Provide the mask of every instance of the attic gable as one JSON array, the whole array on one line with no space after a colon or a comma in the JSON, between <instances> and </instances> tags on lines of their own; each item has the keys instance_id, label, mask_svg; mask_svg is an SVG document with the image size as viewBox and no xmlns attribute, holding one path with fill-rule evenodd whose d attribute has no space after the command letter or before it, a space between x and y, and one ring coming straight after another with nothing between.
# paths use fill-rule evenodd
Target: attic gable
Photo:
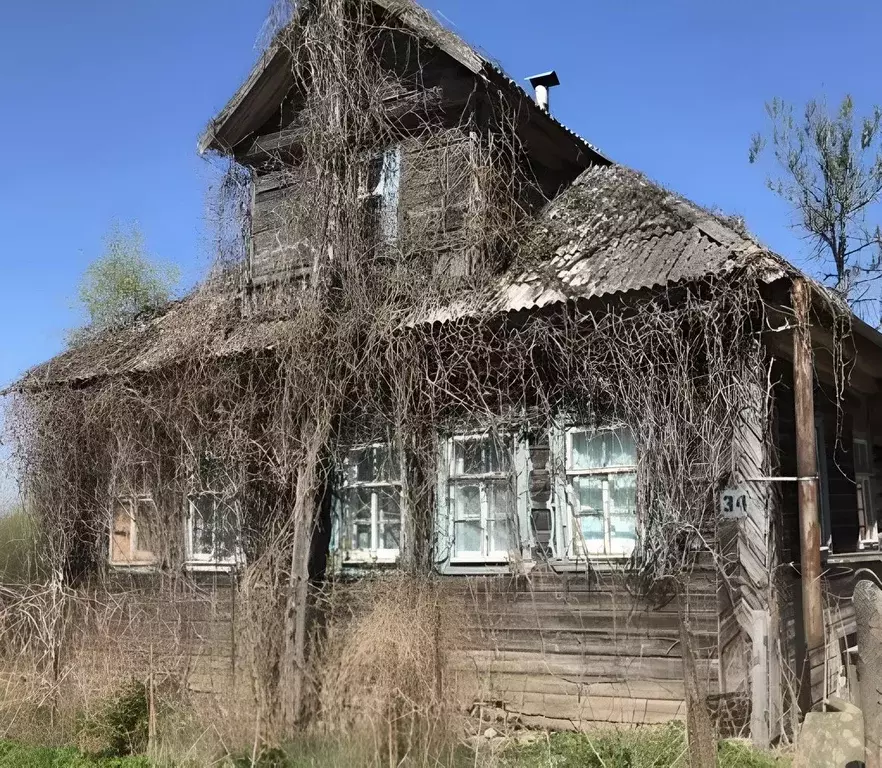
<instances>
[{"instance_id":1,"label":"attic gable","mask_svg":"<svg viewBox=\"0 0 882 768\"><path fill-rule=\"evenodd\" d=\"M394 24L446 56L467 76L480 79L484 86L500 93L517 104L522 127L527 126L538 142L584 167L593 164L606 164L610 162L599 151L547 113L537 107L532 98L497 65L479 53L456 34L442 25L433 15L412 0L359 0L369 3L378 14L392 19ZM262 55L244 82L225 106L209 124L198 141L200 155L210 151L233 154L250 137L254 137L274 114L294 86L291 48L284 36L301 23L296 17Z\"/></svg>"}]
</instances>

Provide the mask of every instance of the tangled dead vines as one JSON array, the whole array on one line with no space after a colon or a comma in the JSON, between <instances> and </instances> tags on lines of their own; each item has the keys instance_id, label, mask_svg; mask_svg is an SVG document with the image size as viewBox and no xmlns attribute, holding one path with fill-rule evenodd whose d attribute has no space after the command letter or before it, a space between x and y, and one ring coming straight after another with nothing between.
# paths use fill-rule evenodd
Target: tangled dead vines
<instances>
[{"instance_id":1,"label":"tangled dead vines","mask_svg":"<svg viewBox=\"0 0 882 768\"><path fill-rule=\"evenodd\" d=\"M637 564L644 589L682 578L713 534L716 492L735 471L734 439L766 378L754 320L763 311L758 286L745 274L620 302L562 304L512 316L488 309L485 297L503 269L533 257L524 233L542 195L517 138L515 108L498 95L485 101L492 115L480 124L468 109L454 122L425 102L418 40L395 28L395 50L410 50L396 76L379 64L388 51L388 22L377 19L371 4L327 0L300 4L275 41L289 50L297 89L286 108L297 113L298 149L265 157L258 178L234 163L219 190L217 264L205 285L168 313L162 365L134 367L116 375L25 391L17 396L12 422L23 482L46 537L46 554L57 584L75 585L104 572L112 503L137 475L156 503L149 531L158 567L172 584L182 579L187 506L206 456L224 469L224 494L238 504L245 564L237 582L245 612L241 624L257 700L268 730L291 731L304 721L318 679L310 662L310 634L327 555L328 489L349 445L381 440L395 446L405 466L401 568L422 575L432 572L435 547L434 508L439 435L464 428L539 436L552 430L564 414L587 425L610 417L631 427L639 449L638 500L644 518ZM388 222L367 203L366 189L384 175L389 162L412 162L435 202L431 214ZM272 230L280 257L264 282L256 280L261 222L251 221L253 186L269 178L285 197ZM99 362L132 340L96 342L94 353ZM460 311L446 322L431 322L455 300ZM401 110L401 101L415 92L423 101ZM390 161L389 146L403 148ZM54 625L46 636L64 636Z\"/></svg>"}]
</instances>

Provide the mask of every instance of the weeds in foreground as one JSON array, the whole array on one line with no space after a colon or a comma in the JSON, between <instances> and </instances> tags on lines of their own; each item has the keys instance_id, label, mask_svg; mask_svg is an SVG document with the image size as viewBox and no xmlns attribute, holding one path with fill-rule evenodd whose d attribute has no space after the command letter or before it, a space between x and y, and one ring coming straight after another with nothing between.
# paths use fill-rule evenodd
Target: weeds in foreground
<instances>
[{"instance_id":1,"label":"weeds in foreground","mask_svg":"<svg viewBox=\"0 0 882 768\"><path fill-rule=\"evenodd\" d=\"M592 734L555 733L528 745L515 745L503 750L493 768L689 768L689 759L684 729L678 722L659 728L641 728L624 731L609 731ZM741 742L724 741L719 744L717 763L718 768L787 768L791 762L785 757L769 753L760 752Z\"/></svg>"},{"instance_id":2,"label":"weeds in foreground","mask_svg":"<svg viewBox=\"0 0 882 768\"><path fill-rule=\"evenodd\" d=\"M20 745L0 740L0 768L150 768L150 763L145 757L109 758L99 758L86 756L74 748L64 748L60 749Z\"/></svg>"},{"instance_id":3,"label":"weeds in foreground","mask_svg":"<svg viewBox=\"0 0 882 768\"><path fill-rule=\"evenodd\" d=\"M477 754L467 747L447 751L434 762L419 763L434 768L689 768L684 729L679 723L661 727L583 734L563 733L547 734L529 744L514 742L495 752L479 750ZM303 738L283 749L266 750L256 755L249 752L225 759L219 758L212 764L237 768L387 768L388 756L378 754L363 742L325 737ZM73 748L53 749L41 747L28 747L0 741L0 768L151 768L156 765L144 757L89 757ZM725 741L719 744L717 768L790 768L790 759L784 755L757 751L743 742ZM194 768L201 763L162 761L162 768ZM411 761L400 765L413 766Z\"/></svg>"}]
</instances>

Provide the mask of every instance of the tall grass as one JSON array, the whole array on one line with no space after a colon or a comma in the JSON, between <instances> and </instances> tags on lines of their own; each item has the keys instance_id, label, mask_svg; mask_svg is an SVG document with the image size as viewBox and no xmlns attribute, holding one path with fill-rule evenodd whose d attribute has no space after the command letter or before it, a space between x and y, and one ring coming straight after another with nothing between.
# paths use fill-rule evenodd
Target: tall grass
<instances>
[{"instance_id":1,"label":"tall grass","mask_svg":"<svg viewBox=\"0 0 882 768\"><path fill-rule=\"evenodd\" d=\"M6 511L0 510L0 583L28 583L38 578L40 574L38 555L38 535L36 526L32 518L21 507Z\"/></svg>"}]
</instances>

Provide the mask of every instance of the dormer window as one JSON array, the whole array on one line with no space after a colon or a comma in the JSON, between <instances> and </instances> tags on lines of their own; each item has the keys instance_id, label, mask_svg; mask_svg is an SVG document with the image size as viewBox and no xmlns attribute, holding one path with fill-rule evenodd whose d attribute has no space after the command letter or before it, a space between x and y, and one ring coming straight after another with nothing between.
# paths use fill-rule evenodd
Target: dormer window
<instances>
[{"instance_id":1,"label":"dormer window","mask_svg":"<svg viewBox=\"0 0 882 768\"><path fill-rule=\"evenodd\" d=\"M401 169L401 148L396 145L373 157L367 162L360 181L360 201L367 225L366 233L369 241L375 239L380 243L391 246L397 242L399 231L399 212Z\"/></svg>"}]
</instances>

